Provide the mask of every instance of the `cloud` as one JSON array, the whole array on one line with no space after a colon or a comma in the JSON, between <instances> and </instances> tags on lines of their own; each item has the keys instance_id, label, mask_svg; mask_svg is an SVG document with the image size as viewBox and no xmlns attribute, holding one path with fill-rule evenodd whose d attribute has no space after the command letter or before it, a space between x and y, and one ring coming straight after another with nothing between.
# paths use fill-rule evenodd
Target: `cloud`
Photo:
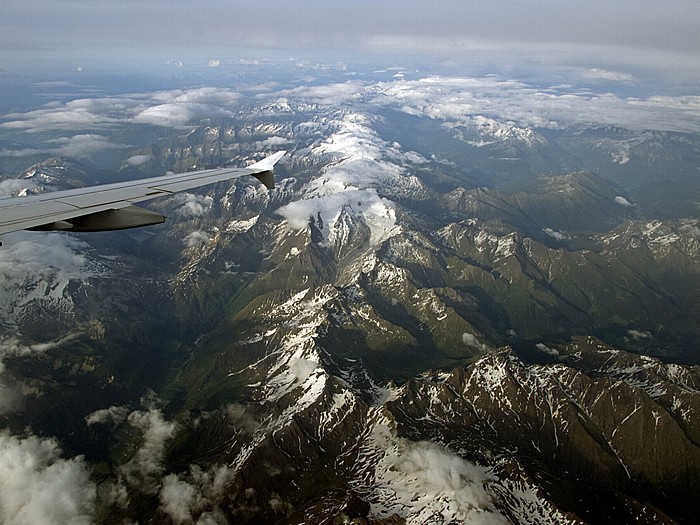
<instances>
[{"instance_id":1,"label":"cloud","mask_svg":"<svg viewBox=\"0 0 700 525\"><path fill-rule=\"evenodd\" d=\"M22 148L20 149L4 149L0 150L0 156L7 157L23 157L37 155L43 153L44 151L40 149L30 148Z\"/></svg>"},{"instance_id":2,"label":"cloud","mask_svg":"<svg viewBox=\"0 0 700 525\"><path fill-rule=\"evenodd\" d=\"M91 413L85 418L87 425L102 424L118 424L125 421L129 414L129 408L122 406L112 406L105 409L101 409Z\"/></svg>"},{"instance_id":3,"label":"cloud","mask_svg":"<svg viewBox=\"0 0 700 525\"><path fill-rule=\"evenodd\" d=\"M599 94L573 91L565 86L545 89L514 80L503 81L493 78L475 78L432 76L415 80L401 80L377 84L368 89L367 97L377 104L393 107L406 113L440 120L454 126L482 127L486 124L497 125L505 121L528 127L541 128L555 128L576 125L592 126L611 125L636 130L678 131L691 133L700 132L700 96L654 96L646 98L624 98L611 93Z\"/></svg>"},{"instance_id":4,"label":"cloud","mask_svg":"<svg viewBox=\"0 0 700 525\"><path fill-rule=\"evenodd\" d=\"M634 339L641 340L648 339L652 339L653 335L648 331L640 331L631 329L627 331L628 336Z\"/></svg>"},{"instance_id":5,"label":"cloud","mask_svg":"<svg viewBox=\"0 0 700 525\"><path fill-rule=\"evenodd\" d=\"M554 348L547 347L545 344L541 343L537 343L536 346L537 349L542 352L552 356L556 356L560 355L558 350Z\"/></svg>"},{"instance_id":6,"label":"cloud","mask_svg":"<svg viewBox=\"0 0 700 525\"><path fill-rule=\"evenodd\" d=\"M488 349L487 345L483 343L480 343L476 336L465 331L462 335L462 339L463 343L470 347L484 351Z\"/></svg>"},{"instance_id":7,"label":"cloud","mask_svg":"<svg viewBox=\"0 0 700 525\"><path fill-rule=\"evenodd\" d=\"M67 156L77 158L82 158L98 151L118 149L129 147L123 144L114 143L105 137L97 134L84 134L68 137L64 137L47 141L50 144L58 144L58 147L46 150L49 153Z\"/></svg>"},{"instance_id":8,"label":"cloud","mask_svg":"<svg viewBox=\"0 0 700 525\"><path fill-rule=\"evenodd\" d=\"M343 83L335 83L319 85L303 86L287 90L282 90L275 93L276 98L283 98L292 99L308 103L326 106L338 106L360 98L366 87L366 83L354 80ZM268 95L259 95L259 97L264 97Z\"/></svg>"},{"instance_id":9,"label":"cloud","mask_svg":"<svg viewBox=\"0 0 700 525\"><path fill-rule=\"evenodd\" d=\"M209 115L208 107L198 104L189 104L167 103L145 109L134 117L134 121L138 123L167 127L179 127L191 122L196 119L204 117Z\"/></svg>"},{"instance_id":10,"label":"cloud","mask_svg":"<svg viewBox=\"0 0 700 525\"><path fill-rule=\"evenodd\" d=\"M212 68L216 68L221 67L221 63L220 60L219 60L213 59L215 60L210 60L207 64L208 67Z\"/></svg>"},{"instance_id":11,"label":"cloud","mask_svg":"<svg viewBox=\"0 0 700 525\"><path fill-rule=\"evenodd\" d=\"M140 102L126 97L117 98L100 97L96 98L82 98L73 100L57 106L48 106L35 110L23 113L13 113L5 115L3 119L14 119L0 124L0 128L22 130L33 133L52 131L89 130L112 125L119 122L122 116L128 114L129 106L135 106Z\"/></svg>"},{"instance_id":12,"label":"cloud","mask_svg":"<svg viewBox=\"0 0 700 525\"><path fill-rule=\"evenodd\" d=\"M195 231L190 233L185 237L183 241L185 245L189 248L191 248L205 244L211 241L211 235L206 232L202 231Z\"/></svg>"},{"instance_id":13,"label":"cloud","mask_svg":"<svg viewBox=\"0 0 700 525\"><path fill-rule=\"evenodd\" d=\"M542 231L549 236L553 238L558 241L560 241L568 239L569 237L568 235L560 231L554 230L550 228L544 228Z\"/></svg>"},{"instance_id":14,"label":"cloud","mask_svg":"<svg viewBox=\"0 0 700 525\"><path fill-rule=\"evenodd\" d=\"M624 207L633 207L633 204L631 203L625 198L621 196L616 196L614 200L615 203L620 205Z\"/></svg>"},{"instance_id":15,"label":"cloud","mask_svg":"<svg viewBox=\"0 0 700 525\"><path fill-rule=\"evenodd\" d=\"M35 133L98 130L102 129L109 130L118 124L134 123L147 125L183 127L198 119L211 117L232 116L240 101L240 95L228 88L202 87L193 89L162 91L117 95L109 97L79 98L60 104L48 105L36 110L25 112L16 112L4 115L0 128ZM123 147L123 145L109 143L100 135L86 133L72 137L56 139L63 144L57 150L63 148L66 152L73 148L80 150L88 145L93 148ZM39 151L46 151L45 147Z\"/></svg>"},{"instance_id":16,"label":"cloud","mask_svg":"<svg viewBox=\"0 0 700 525\"><path fill-rule=\"evenodd\" d=\"M185 126L196 120L203 118L233 116L232 108L238 104L240 96L236 93L229 90L210 87L201 88L184 91L177 90L157 93L153 95L152 102L163 102L153 105L139 112L134 116L133 120L138 123L169 127L173 126L178 127Z\"/></svg>"},{"instance_id":17,"label":"cloud","mask_svg":"<svg viewBox=\"0 0 700 525\"><path fill-rule=\"evenodd\" d=\"M129 166L136 167L143 165L150 161L154 156L150 154L144 154L142 155L136 155L129 157L126 161Z\"/></svg>"},{"instance_id":18,"label":"cloud","mask_svg":"<svg viewBox=\"0 0 700 525\"><path fill-rule=\"evenodd\" d=\"M194 523L193 516L193 512L197 507L201 505L201 498L196 487L181 479L175 474L170 474L163 479L163 486L159 494L162 510L167 515L177 524L187 524Z\"/></svg>"},{"instance_id":19,"label":"cloud","mask_svg":"<svg viewBox=\"0 0 700 525\"><path fill-rule=\"evenodd\" d=\"M4 235L2 251L0 249L0 297L9 293L18 293L16 287L21 284L25 286L38 280L54 283L53 294L62 294L63 288L55 289L56 284L62 282L66 284L71 279L84 279L99 274L102 270L96 262L83 253L89 248L88 244L68 234L31 232L18 232Z\"/></svg>"},{"instance_id":20,"label":"cloud","mask_svg":"<svg viewBox=\"0 0 700 525\"><path fill-rule=\"evenodd\" d=\"M637 79L631 74L615 71L611 71L598 68L590 68L592 69L585 70L582 76L586 78L612 81L619 82L632 82Z\"/></svg>"},{"instance_id":21,"label":"cloud","mask_svg":"<svg viewBox=\"0 0 700 525\"><path fill-rule=\"evenodd\" d=\"M485 485L493 477L486 469L478 466L454 454L444 447L431 442L413 442L403 439L398 439L396 448L388 450L378 463L376 470L377 477L376 484L384 489L392 492L391 504L383 504L387 507L381 515L388 515L397 511L410 522L421 523L431 522L439 515L442 522L507 524L508 520L498 513L494 505L492 495L486 490Z\"/></svg>"},{"instance_id":22,"label":"cloud","mask_svg":"<svg viewBox=\"0 0 700 525\"><path fill-rule=\"evenodd\" d=\"M178 193L169 200L168 205L173 205L178 207L175 213L184 217L201 217L207 212L211 210L213 203L213 198L209 196L187 193Z\"/></svg>"},{"instance_id":23,"label":"cloud","mask_svg":"<svg viewBox=\"0 0 700 525\"><path fill-rule=\"evenodd\" d=\"M10 149L2 150L1 154L5 156L16 157L31 156L41 154L46 154L66 156L76 158L82 158L101 151L119 149L129 147L128 145L116 143L112 142L104 136L95 134L83 134L67 137L63 137L47 140L45 145L34 148Z\"/></svg>"},{"instance_id":24,"label":"cloud","mask_svg":"<svg viewBox=\"0 0 700 525\"><path fill-rule=\"evenodd\" d=\"M193 464L187 473L180 475L170 474L164 478L159 498L161 504L160 509L177 524L183 525L193 523L201 524L214 523L225 523L226 519L218 503L225 499L227 485L233 479L235 471L224 465L214 466L206 471Z\"/></svg>"},{"instance_id":25,"label":"cloud","mask_svg":"<svg viewBox=\"0 0 700 525\"><path fill-rule=\"evenodd\" d=\"M131 459L120 467L121 480L129 487L137 489L145 494L156 494L160 488L162 475L164 470L164 457L167 442L174 437L177 426L174 422L166 421L160 409L151 406L145 411L135 411L130 413L127 418L128 424L140 431L142 435L142 443Z\"/></svg>"},{"instance_id":26,"label":"cloud","mask_svg":"<svg viewBox=\"0 0 700 525\"><path fill-rule=\"evenodd\" d=\"M163 16L163 2L141 3L119 2L105 12L103 2L86 3L80 10L67 10L64 3L39 0L35 8L41 16L26 18L26 6L17 0L8 0L0 25L0 46L5 52L7 67L39 67L74 66L75 50L90 49L92 53L83 53L81 62L87 69L89 56L93 56L92 67L137 67L140 61L146 69L174 57L185 57L194 64L209 60L213 53L227 57L244 49L259 60L266 56L303 54L315 57L348 57L385 62L492 65L514 68L520 65L572 63L608 70L624 67L642 67L658 72L686 68L686 76L698 70L698 41L700 12L696 2L681 0L663 4L649 0L638 0L631 9L629 4L599 0L573 3L554 0L539 0L535 5L521 0L504 0L496 2L471 2L444 0L430 3L407 0L399 8L393 3L362 1L345 3L310 0L298 5L275 1L266 4L245 0L232 4L217 2L202 10L198 4L177 0L168 3L168 16ZM43 36L28 49L21 41L29 33ZM234 19L236 30L230 30Z\"/></svg>"},{"instance_id":27,"label":"cloud","mask_svg":"<svg viewBox=\"0 0 700 525\"><path fill-rule=\"evenodd\" d=\"M96 499L96 488L89 478L87 467L83 458L62 459L58 443L52 439L44 439L33 436L22 438L10 435L7 431L1 431L0 436L0 520L6 525L34 523L86 525L93 522L93 512Z\"/></svg>"},{"instance_id":28,"label":"cloud","mask_svg":"<svg viewBox=\"0 0 700 525\"><path fill-rule=\"evenodd\" d=\"M284 137L273 136L261 141L256 142L256 147L263 149L266 148L274 148L287 145L293 142L289 139Z\"/></svg>"}]
</instances>

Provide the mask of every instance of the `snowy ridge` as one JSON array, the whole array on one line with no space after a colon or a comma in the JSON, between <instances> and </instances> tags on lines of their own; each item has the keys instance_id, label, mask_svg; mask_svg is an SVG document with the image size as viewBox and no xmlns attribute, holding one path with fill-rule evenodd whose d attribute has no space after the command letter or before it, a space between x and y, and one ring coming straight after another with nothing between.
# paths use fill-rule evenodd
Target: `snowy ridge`
<instances>
[{"instance_id":1,"label":"snowy ridge","mask_svg":"<svg viewBox=\"0 0 700 525\"><path fill-rule=\"evenodd\" d=\"M19 325L26 316L31 320L33 306L44 308L48 311L70 313L73 311L73 301L69 289L71 283L79 283L85 287L91 277L108 275L108 261L95 259L85 253L88 245L69 235L64 235L22 232L5 236L4 245L0 251L0 298L0 314L5 324Z\"/></svg>"},{"instance_id":2,"label":"snowy ridge","mask_svg":"<svg viewBox=\"0 0 700 525\"><path fill-rule=\"evenodd\" d=\"M542 490L519 468L519 478L500 477L495 481L488 483L488 488L504 502L508 515L514 523L536 523L540 525L556 525L560 524L583 525L585 522L574 517L563 513L547 499ZM512 459L499 459L493 471L500 471L505 468L512 469L517 468Z\"/></svg>"},{"instance_id":3,"label":"snowy ridge","mask_svg":"<svg viewBox=\"0 0 700 525\"><path fill-rule=\"evenodd\" d=\"M276 325L275 321L284 317L289 319L283 326L284 330L282 339L277 343L274 352L252 366L255 368L274 356L273 365L265 369L266 378L260 386L264 402L276 402L294 390L298 398L297 408L301 409L312 402L324 388L326 375L320 364L320 359L315 342L315 338L327 315L323 309L328 302L337 296L337 291L330 286L313 291L306 289L295 294L287 301L277 306L269 312L260 311L260 315L269 321L271 326Z\"/></svg>"},{"instance_id":4,"label":"snowy ridge","mask_svg":"<svg viewBox=\"0 0 700 525\"><path fill-rule=\"evenodd\" d=\"M284 302L276 305L271 309L265 304L253 312L275 327L264 334L258 334L245 343L252 344L267 340L274 345L274 350L243 370L230 372L229 376L241 374L250 371L262 376L262 380L249 386L257 391L262 404L278 405L283 407L281 413L267 421L256 430L251 440L243 445L230 466L238 472L248 459L269 436L284 429L296 415L301 413L320 400L326 391L328 375L320 364L320 358L314 339L325 319L323 308L337 293L331 286L314 291L307 289L295 293ZM285 318L289 319L280 328L278 321ZM339 404L347 400L342 395Z\"/></svg>"},{"instance_id":5,"label":"snowy ridge","mask_svg":"<svg viewBox=\"0 0 700 525\"><path fill-rule=\"evenodd\" d=\"M633 222L624 224L612 232L600 236L600 242L614 250L619 249L636 248L642 245L646 246L656 258L663 258L677 254L692 260L700 258L700 221L692 218L675 221L665 221L655 220L644 222Z\"/></svg>"},{"instance_id":6,"label":"snowy ridge","mask_svg":"<svg viewBox=\"0 0 700 525\"><path fill-rule=\"evenodd\" d=\"M288 222L290 227L296 229L307 227L311 217L328 245L338 244L348 237L348 232L341 219L349 217L366 225L370 231L369 246L375 246L399 233L401 229L397 222L395 204L385 196L390 197L413 194L422 187L417 178L408 174L404 166L426 161L414 153L404 153L400 151L400 145L384 142L371 127L371 119L359 113L347 113L333 122L334 132L310 148L310 155L336 159L323 170L321 175L313 179L302 188L302 198L283 207L278 211Z\"/></svg>"}]
</instances>

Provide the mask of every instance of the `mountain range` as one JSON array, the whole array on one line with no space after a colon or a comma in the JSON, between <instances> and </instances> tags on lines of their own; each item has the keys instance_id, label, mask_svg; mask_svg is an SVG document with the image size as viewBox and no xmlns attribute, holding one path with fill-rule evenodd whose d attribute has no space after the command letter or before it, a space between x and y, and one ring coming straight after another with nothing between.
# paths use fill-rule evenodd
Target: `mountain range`
<instances>
[{"instance_id":1,"label":"mountain range","mask_svg":"<svg viewBox=\"0 0 700 525\"><path fill-rule=\"evenodd\" d=\"M246 179L152 202L151 207L171 218L164 226L100 235L16 234L2 246L2 412L3 427L24 439L51 436L60 443L63 458L80 458L95 496L92 519L103 522L200 523L655 523L694 522L699 509L695 496L700 488L700 373L697 337L700 332L700 224L695 215L697 136L674 131L637 131L610 126L537 127L481 114L448 121L393 106L369 89L349 104L332 108L289 93L254 103L238 115L209 119L133 149L117 171L96 170L86 162L57 156L30 166L16 178L15 194L220 165L233 159L257 159L280 148L290 151L276 170L277 189L270 191ZM674 191L657 192L659 171Z\"/></svg>"}]
</instances>

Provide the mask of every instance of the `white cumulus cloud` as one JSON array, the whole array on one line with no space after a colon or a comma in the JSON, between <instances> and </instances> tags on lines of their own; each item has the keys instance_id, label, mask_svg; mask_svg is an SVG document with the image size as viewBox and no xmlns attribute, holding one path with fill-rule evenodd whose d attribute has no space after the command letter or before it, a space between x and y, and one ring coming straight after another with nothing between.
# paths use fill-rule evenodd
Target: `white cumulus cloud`
<instances>
[{"instance_id":1,"label":"white cumulus cloud","mask_svg":"<svg viewBox=\"0 0 700 525\"><path fill-rule=\"evenodd\" d=\"M634 205L631 203L625 198L621 196L616 196L614 200L616 204L620 205L624 207L631 207Z\"/></svg>"},{"instance_id":2,"label":"white cumulus cloud","mask_svg":"<svg viewBox=\"0 0 700 525\"><path fill-rule=\"evenodd\" d=\"M49 153L67 156L77 158L82 158L98 151L117 149L128 147L127 145L114 143L102 135L94 134L81 134L68 137L64 137L47 141L50 144L56 144L56 148L50 148L46 151Z\"/></svg>"},{"instance_id":3,"label":"white cumulus cloud","mask_svg":"<svg viewBox=\"0 0 700 525\"><path fill-rule=\"evenodd\" d=\"M552 356L557 356L559 355L559 351L555 348L551 348L542 343L537 343L536 346L537 349L542 352Z\"/></svg>"},{"instance_id":4,"label":"white cumulus cloud","mask_svg":"<svg viewBox=\"0 0 700 525\"><path fill-rule=\"evenodd\" d=\"M136 155L129 157L126 161L129 166L135 167L140 166L150 161L154 156L150 154L144 154L142 155Z\"/></svg>"},{"instance_id":5,"label":"white cumulus cloud","mask_svg":"<svg viewBox=\"0 0 700 525\"><path fill-rule=\"evenodd\" d=\"M175 213L184 217L200 217L210 210L213 204L213 197L198 194L186 193L178 193L171 198L169 203L177 206Z\"/></svg>"},{"instance_id":6,"label":"white cumulus cloud","mask_svg":"<svg viewBox=\"0 0 700 525\"><path fill-rule=\"evenodd\" d=\"M551 229L552 228L544 228L543 231L545 233L556 240L561 241L566 239L570 237L566 234L560 231Z\"/></svg>"},{"instance_id":7,"label":"white cumulus cloud","mask_svg":"<svg viewBox=\"0 0 700 525\"><path fill-rule=\"evenodd\" d=\"M0 435L0 515L0 521L7 525L21 525L39 523L50 525L55 524L87 525L93 522L93 514L96 497L96 487L89 477L87 467L82 457L70 459L62 459L58 443L52 439L44 439L33 436L20 438L3 431Z\"/></svg>"},{"instance_id":8,"label":"white cumulus cloud","mask_svg":"<svg viewBox=\"0 0 700 525\"><path fill-rule=\"evenodd\" d=\"M653 337L653 335L648 331L642 331L630 329L627 333L629 337L639 340L650 339L654 338Z\"/></svg>"},{"instance_id":9,"label":"white cumulus cloud","mask_svg":"<svg viewBox=\"0 0 700 525\"><path fill-rule=\"evenodd\" d=\"M100 135L86 132L90 130L111 129L115 124L138 123L150 125L183 127L197 119L232 115L240 100L240 94L225 88L202 87L188 90L175 90L117 95L109 97L79 98L60 104L52 104L33 111L11 113L3 116L4 122L0 123L0 128L37 133L56 131L82 131L82 134L57 139L59 146L49 144L26 151L46 151L50 149L67 152L74 150L123 147L123 145L109 143Z\"/></svg>"},{"instance_id":10,"label":"white cumulus cloud","mask_svg":"<svg viewBox=\"0 0 700 525\"><path fill-rule=\"evenodd\" d=\"M510 522L495 510L492 497L486 489L485 484L492 477L485 468L476 465L452 453L444 447L431 442L412 442L399 438L396 449L386 454L379 462L377 481L378 486L393 492L392 503L381 515L388 515L397 511L411 523L435 523L438 518L442 523L489 524L505 524Z\"/></svg>"},{"instance_id":11,"label":"white cumulus cloud","mask_svg":"<svg viewBox=\"0 0 700 525\"><path fill-rule=\"evenodd\" d=\"M117 423L115 424L121 423L126 420L126 419L129 414L129 408L122 406L112 406L105 409L101 409L91 413L85 418L88 425L100 424Z\"/></svg>"},{"instance_id":12,"label":"white cumulus cloud","mask_svg":"<svg viewBox=\"0 0 700 525\"><path fill-rule=\"evenodd\" d=\"M484 351L488 348L486 344L479 342L478 338L474 335L465 331L462 335L462 339L463 343L470 347Z\"/></svg>"},{"instance_id":13,"label":"white cumulus cloud","mask_svg":"<svg viewBox=\"0 0 700 525\"><path fill-rule=\"evenodd\" d=\"M211 241L211 236L209 233L202 231L195 231L190 233L185 237L183 241L188 248L191 248L205 244Z\"/></svg>"},{"instance_id":14,"label":"white cumulus cloud","mask_svg":"<svg viewBox=\"0 0 700 525\"><path fill-rule=\"evenodd\" d=\"M226 486L233 478L235 471L224 465L214 466L205 471L193 464L188 472L180 475L170 474L164 478L162 487L159 496L162 511L167 514L177 525L195 523L203 525L211 523L226 523L226 519L218 503L225 499Z\"/></svg>"},{"instance_id":15,"label":"white cumulus cloud","mask_svg":"<svg viewBox=\"0 0 700 525\"><path fill-rule=\"evenodd\" d=\"M142 444L131 459L120 468L122 479L128 486L148 494L155 494L159 489L164 468L163 463L167 442L173 438L177 427L176 423L167 421L160 409L151 406L145 411L132 411L127 418L127 422L142 433Z\"/></svg>"}]
</instances>

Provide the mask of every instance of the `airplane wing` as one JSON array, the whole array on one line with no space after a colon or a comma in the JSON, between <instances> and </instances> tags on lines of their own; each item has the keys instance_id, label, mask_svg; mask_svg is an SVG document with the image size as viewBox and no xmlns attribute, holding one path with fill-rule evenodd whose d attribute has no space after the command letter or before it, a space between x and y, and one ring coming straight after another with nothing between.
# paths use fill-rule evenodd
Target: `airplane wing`
<instances>
[{"instance_id":1,"label":"airplane wing","mask_svg":"<svg viewBox=\"0 0 700 525\"><path fill-rule=\"evenodd\" d=\"M269 189L274 189L273 166L286 153L282 150L246 168L221 168L167 175L158 177L54 192L34 196L0 199L0 234L24 229L41 230L98 231L122 229L161 223L166 218L162 215L132 204L201 186L249 175L256 177Z\"/></svg>"}]
</instances>

